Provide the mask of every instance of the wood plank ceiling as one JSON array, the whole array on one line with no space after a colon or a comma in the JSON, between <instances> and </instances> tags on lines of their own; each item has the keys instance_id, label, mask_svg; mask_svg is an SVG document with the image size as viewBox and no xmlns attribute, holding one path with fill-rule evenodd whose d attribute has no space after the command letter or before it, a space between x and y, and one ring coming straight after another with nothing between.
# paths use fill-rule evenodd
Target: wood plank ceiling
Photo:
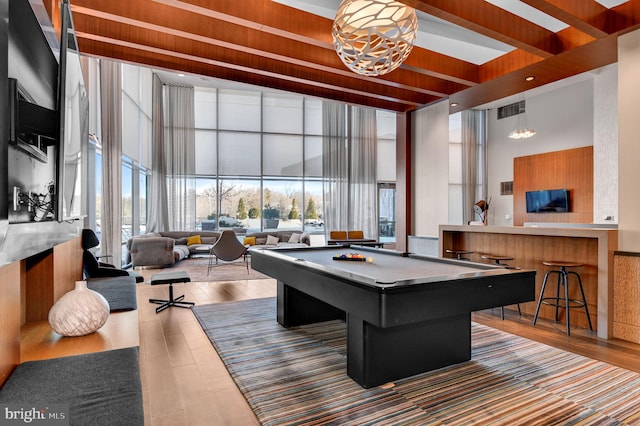
<instances>
[{"instance_id":1,"label":"wood plank ceiling","mask_svg":"<svg viewBox=\"0 0 640 426\"><path fill-rule=\"evenodd\" d=\"M522 0L527 4L567 24L567 28L555 33L483 0L404 0L405 5L514 47L510 52L479 65L416 46L402 67L383 77L364 77L349 71L334 53L331 37L331 20L269 0L71 0L75 26L81 53L114 59L175 71L225 79L314 96L402 112L409 111L443 99L449 99L451 112L467 109L612 63L617 61L617 35L640 27L640 0L632 0L610 9L593 0ZM536 76L532 82L525 81L526 76Z\"/></svg>"}]
</instances>

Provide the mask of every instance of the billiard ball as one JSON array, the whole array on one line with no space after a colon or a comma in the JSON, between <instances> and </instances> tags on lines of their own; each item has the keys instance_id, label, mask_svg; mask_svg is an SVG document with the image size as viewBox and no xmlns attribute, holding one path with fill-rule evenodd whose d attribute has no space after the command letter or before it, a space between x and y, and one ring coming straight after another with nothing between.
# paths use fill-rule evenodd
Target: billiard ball
<instances>
[{"instance_id":1,"label":"billiard ball","mask_svg":"<svg viewBox=\"0 0 640 426\"><path fill-rule=\"evenodd\" d=\"M373 263L374 260L373 257L369 257L366 259L367 263Z\"/></svg>"}]
</instances>

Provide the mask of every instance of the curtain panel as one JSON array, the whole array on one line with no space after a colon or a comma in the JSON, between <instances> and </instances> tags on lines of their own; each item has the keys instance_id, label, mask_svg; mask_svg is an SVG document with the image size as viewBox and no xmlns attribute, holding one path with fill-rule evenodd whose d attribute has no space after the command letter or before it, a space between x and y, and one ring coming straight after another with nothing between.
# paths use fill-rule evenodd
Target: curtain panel
<instances>
[{"instance_id":1,"label":"curtain panel","mask_svg":"<svg viewBox=\"0 0 640 426\"><path fill-rule=\"evenodd\" d=\"M349 230L362 230L367 238L378 238L377 184L376 161L377 133L376 110L369 108L351 106L350 165L350 219Z\"/></svg>"},{"instance_id":2,"label":"curtain panel","mask_svg":"<svg viewBox=\"0 0 640 426\"><path fill-rule=\"evenodd\" d=\"M332 230L348 230L348 207L349 203L348 182L348 159L345 105L340 103L324 101L322 105L323 121L323 179L324 201L324 221L326 234Z\"/></svg>"},{"instance_id":3,"label":"curtain panel","mask_svg":"<svg viewBox=\"0 0 640 426\"><path fill-rule=\"evenodd\" d=\"M167 194L167 168L165 159L164 140L163 92L163 85L158 75L154 73L152 83L152 171L149 186L149 202L147 226L147 232L169 231L168 199Z\"/></svg>"},{"instance_id":4,"label":"curtain panel","mask_svg":"<svg viewBox=\"0 0 640 426\"><path fill-rule=\"evenodd\" d=\"M174 86L164 85L164 155L166 167L169 228L173 230L195 230L196 219L195 174L195 136L194 87L188 87Z\"/></svg>"},{"instance_id":5,"label":"curtain panel","mask_svg":"<svg viewBox=\"0 0 640 426\"><path fill-rule=\"evenodd\" d=\"M324 215L325 230L326 234L333 230L362 230L367 238L378 238L377 218L376 156L377 136L376 113L374 109L343 105L339 103L323 101L323 169Z\"/></svg>"},{"instance_id":6,"label":"curtain panel","mask_svg":"<svg viewBox=\"0 0 640 426\"><path fill-rule=\"evenodd\" d=\"M115 265L121 265L122 259L122 182L121 158L122 154L122 89L121 64L101 58L100 63L101 132L102 146L102 183L101 218L100 226L101 230L101 253L112 255L112 260Z\"/></svg>"}]
</instances>

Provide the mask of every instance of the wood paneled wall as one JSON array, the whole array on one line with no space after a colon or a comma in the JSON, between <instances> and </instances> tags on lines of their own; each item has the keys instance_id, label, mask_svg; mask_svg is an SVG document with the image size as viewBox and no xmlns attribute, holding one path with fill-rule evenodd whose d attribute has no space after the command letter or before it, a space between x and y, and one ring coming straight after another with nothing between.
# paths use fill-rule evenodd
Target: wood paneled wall
<instances>
[{"instance_id":1,"label":"wood paneled wall","mask_svg":"<svg viewBox=\"0 0 640 426\"><path fill-rule=\"evenodd\" d=\"M46 320L50 309L60 297L75 287L75 281L82 280L82 249L80 243L80 237L58 245L51 249L24 260L26 264L26 275L23 281L25 298L25 321L31 321Z\"/></svg>"},{"instance_id":2,"label":"wood paneled wall","mask_svg":"<svg viewBox=\"0 0 640 426\"><path fill-rule=\"evenodd\" d=\"M16 262L0 268L0 384L4 383L6 379L11 372L20 361L20 338L21 316L20 290L21 288L21 262Z\"/></svg>"},{"instance_id":3,"label":"wood paneled wall","mask_svg":"<svg viewBox=\"0 0 640 426\"><path fill-rule=\"evenodd\" d=\"M79 237L56 246L37 255L10 264L0 268L0 385L4 382L13 369L20 363L21 326L30 321L46 320L50 309L57 300L63 295L74 288L76 281L82 279L82 251Z\"/></svg>"},{"instance_id":4,"label":"wood paneled wall","mask_svg":"<svg viewBox=\"0 0 640 426\"><path fill-rule=\"evenodd\" d=\"M593 146L572 149L514 158L513 209L514 214L513 219L514 226L521 226L526 222L584 223L593 223ZM525 192L549 189L569 189L570 211L565 213L526 213L526 205Z\"/></svg>"},{"instance_id":5,"label":"wood paneled wall","mask_svg":"<svg viewBox=\"0 0 640 426\"><path fill-rule=\"evenodd\" d=\"M439 255L447 258L446 249L473 251L468 257L477 262L485 262L481 255L508 256L513 257L512 261L505 262L512 266L536 270L536 300L540 292L544 276L551 268L544 266L543 261L563 261L580 263L584 266L575 269L581 276L588 305L590 317L598 336L605 339L612 338L613 311L614 253L618 248L618 231L611 229L598 229L582 227L515 227L440 225L440 234ZM571 309L571 326L588 327L586 314L583 309ZM575 278L570 277L570 298L580 300L581 296ZM543 306L540 312L541 318L554 319L556 309L549 306ZM536 301L521 304L522 312L534 316ZM553 296L555 292L557 275L552 275L552 284L547 286L545 296ZM559 321L564 322L563 316Z\"/></svg>"},{"instance_id":6,"label":"wood paneled wall","mask_svg":"<svg viewBox=\"0 0 640 426\"><path fill-rule=\"evenodd\" d=\"M543 265L541 260L552 260L557 259L582 263L586 266L574 270L580 274L583 284L590 314L594 329L597 330L598 296L598 246L597 239L562 237L554 237L535 235L521 235L463 232L459 233L449 233L443 242L443 246L457 250L470 250L474 252L469 256L474 262L488 262L480 257L484 254L510 256L515 259L505 263L525 269L536 269L536 280L535 296L539 297L543 279L548 270L553 269ZM571 313L571 326L589 327L584 309L573 309ZM539 313L540 318L555 319L555 308L544 304ZM522 313L534 316L537 300L520 304ZM552 275L550 283L544 296L555 296L557 275ZM570 298L575 299L581 299L578 286L574 282L572 276L570 284ZM560 320L564 322L564 309L561 309Z\"/></svg>"},{"instance_id":7,"label":"wood paneled wall","mask_svg":"<svg viewBox=\"0 0 640 426\"><path fill-rule=\"evenodd\" d=\"M614 257L614 292L613 337L637 343L640 343L640 253L619 252L615 252Z\"/></svg>"}]
</instances>

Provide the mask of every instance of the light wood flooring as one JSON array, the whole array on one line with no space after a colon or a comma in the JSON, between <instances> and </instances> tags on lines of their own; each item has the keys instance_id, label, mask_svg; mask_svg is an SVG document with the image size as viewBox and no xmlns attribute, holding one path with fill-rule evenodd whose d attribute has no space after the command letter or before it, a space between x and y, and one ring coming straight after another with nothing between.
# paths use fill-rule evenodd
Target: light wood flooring
<instances>
[{"instance_id":1,"label":"light wood flooring","mask_svg":"<svg viewBox=\"0 0 640 426\"><path fill-rule=\"evenodd\" d=\"M148 298L167 298L167 286L153 286L139 283L137 323L131 321L131 313L113 314L110 319L111 324L94 335L77 338L55 338L55 333L48 331L46 322L32 323L23 328L23 360L110 349L129 346L133 340L139 339L141 375L144 401L145 425L257 425L258 421L234 383L190 310L174 307L156 315L154 304L148 303ZM640 372L640 346L623 341L598 339L594 333L581 329L573 329L571 338L564 335L564 325L542 320L532 328L530 316L519 317L515 310L507 309L505 321L500 319L500 309L494 309L473 314L472 320L554 346ZM185 294L185 300L203 304L274 296L276 292L275 280L244 281L174 284L176 295Z\"/></svg>"}]
</instances>

